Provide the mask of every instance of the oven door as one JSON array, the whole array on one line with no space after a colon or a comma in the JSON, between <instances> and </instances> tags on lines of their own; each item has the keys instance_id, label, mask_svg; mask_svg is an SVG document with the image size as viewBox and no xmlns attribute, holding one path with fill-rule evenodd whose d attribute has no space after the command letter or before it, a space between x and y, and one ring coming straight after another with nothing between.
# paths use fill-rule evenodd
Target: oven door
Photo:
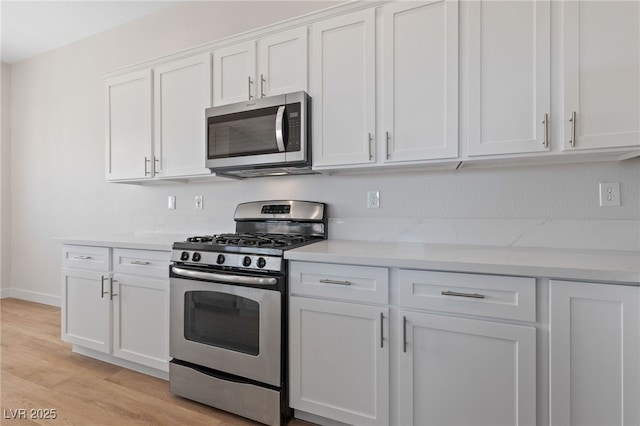
<instances>
[{"instance_id":1,"label":"oven door","mask_svg":"<svg viewBox=\"0 0 640 426\"><path fill-rule=\"evenodd\" d=\"M275 386L281 386L281 324L282 292L209 281L202 281L172 276L170 283L170 354L173 358Z\"/></svg>"}]
</instances>

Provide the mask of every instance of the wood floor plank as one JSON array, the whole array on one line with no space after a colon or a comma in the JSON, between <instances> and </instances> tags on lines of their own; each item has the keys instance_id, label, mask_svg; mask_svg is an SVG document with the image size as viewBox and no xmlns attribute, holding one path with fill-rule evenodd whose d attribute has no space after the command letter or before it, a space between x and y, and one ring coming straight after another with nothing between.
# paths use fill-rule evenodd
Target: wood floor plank
<instances>
[{"instance_id":1,"label":"wood floor plank","mask_svg":"<svg viewBox=\"0 0 640 426\"><path fill-rule=\"evenodd\" d=\"M258 424L250 420L171 394L166 381L71 352L71 346L60 339L60 308L14 299L1 299L0 307L0 414L10 416L20 409L43 409L56 409L56 419L27 418L23 419L0 419L0 425L28 425L118 426L127 425L138 426L186 425L193 426L254 426ZM303 426L305 422L294 420L288 426Z\"/></svg>"}]
</instances>

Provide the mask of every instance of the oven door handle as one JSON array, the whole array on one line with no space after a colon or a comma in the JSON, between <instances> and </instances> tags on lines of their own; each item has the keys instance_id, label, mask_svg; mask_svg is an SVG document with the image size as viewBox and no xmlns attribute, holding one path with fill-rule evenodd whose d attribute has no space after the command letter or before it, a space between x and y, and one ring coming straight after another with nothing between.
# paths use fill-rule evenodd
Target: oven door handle
<instances>
[{"instance_id":1,"label":"oven door handle","mask_svg":"<svg viewBox=\"0 0 640 426\"><path fill-rule=\"evenodd\" d=\"M190 278L195 278L226 283L236 284L257 285L277 285L277 279L272 277L252 277L205 272L186 269L173 266L172 271L177 275Z\"/></svg>"}]
</instances>

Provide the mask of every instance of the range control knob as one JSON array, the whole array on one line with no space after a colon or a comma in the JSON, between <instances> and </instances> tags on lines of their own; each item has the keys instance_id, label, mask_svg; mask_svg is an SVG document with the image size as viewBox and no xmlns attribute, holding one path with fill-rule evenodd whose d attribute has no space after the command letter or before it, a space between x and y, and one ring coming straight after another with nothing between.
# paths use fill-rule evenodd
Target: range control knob
<instances>
[{"instance_id":1,"label":"range control knob","mask_svg":"<svg viewBox=\"0 0 640 426\"><path fill-rule=\"evenodd\" d=\"M247 267L251 265L251 258L249 256L245 256L242 262L243 266Z\"/></svg>"},{"instance_id":2,"label":"range control knob","mask_svg":"<svg viewBox=\"0 0 640 426\"><path fill-rule=\"evenodd\" d=\"M185 251L184 250L181 254L180 259L182 261L187 261L189 258L189 253Z\"/></svg>"},{"instance_id":3,"label":"range control knob","mask_svg":"<svg viewBox=\"0 0 640 426\"><path fill-rule=\"evenodd\" d=\"M197 262L201 260L201 254L196 252L194 252L192 257L192 261Z\"/></svg>"},{"instance_id":4,"label":"range control knob","mask_svg":"<svg viewBox=\"0 0 640 426\"><path fill-rule=\"evenodd\" d=\"M225 256L223 254L219 254L217 257L216 262L218 264L223 264L225 261Z\"/></svg>"},{"instance_id":5,"label":"range control knob","mask_svg":"<svg viewBox=\"0 0 640 426\"><path fill-rule=\"evenodd\" d=\"M260 257L259 259L258 257L257 264L258 268L264 268L266 265L266 260L264 258Z\"/></svg>"}]
</instances>

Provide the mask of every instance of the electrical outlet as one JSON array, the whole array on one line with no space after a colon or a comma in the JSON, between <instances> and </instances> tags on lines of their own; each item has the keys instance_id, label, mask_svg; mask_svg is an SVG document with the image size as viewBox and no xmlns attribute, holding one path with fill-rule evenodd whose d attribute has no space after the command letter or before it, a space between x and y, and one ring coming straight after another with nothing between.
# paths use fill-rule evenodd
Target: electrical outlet
<instances>
[{"instance_id":1,"label":"electrical outlet","mask_svg":"<svg viewBox=\"0 0 640 426\"><path fill-rule=\"evenodd\" d=\"M176 196L172 195L168 196L168 209L173 210L177 209L176 208Z\"/></svg>"},{"instance_id":2,"label":"electrical outlet","mask_svg":"<svg viewBox=\"0 0 640 426\"><path fill-rule=\"evenodd\" d=\"M606 206L621 206L620 187L620 183L599 183L599 198L601 207Z\"/></svg>"},{"instance_id":3,"label":"electrical outlet","mask_svg":"<svg viewBox=\"0 0 640 426\"><path fill-rule=\"evenodd\" d=\"M380 208L380 191L378 190L368 190L367 193L367 208L372 209L376 209Z\"/></svg>"},{"instance_id":4,"label":"electrical outlet","mask_svg":"<svg viewBox=\"0 0 640 426\"><path fill-rule=\"evenodd\" d=\"M195 196L194 202L194 206L196 210L203 210L203 196L199 195L197 196Z\"/></svg>"}]
</instances>

